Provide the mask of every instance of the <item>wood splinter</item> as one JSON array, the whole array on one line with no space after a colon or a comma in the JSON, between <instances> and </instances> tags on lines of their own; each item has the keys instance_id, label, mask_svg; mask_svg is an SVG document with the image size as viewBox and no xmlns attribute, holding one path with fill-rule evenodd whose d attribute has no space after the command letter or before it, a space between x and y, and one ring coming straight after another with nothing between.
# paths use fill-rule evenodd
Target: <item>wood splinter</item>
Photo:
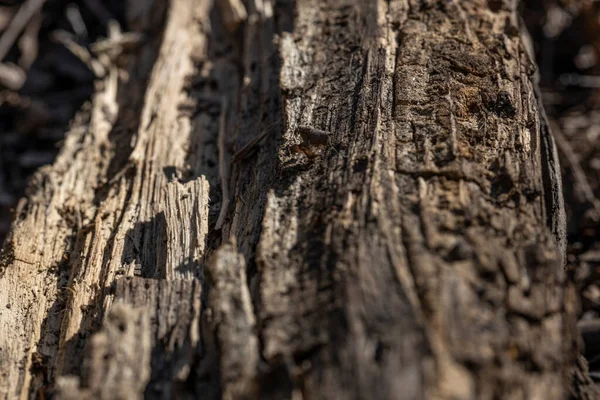
<instances>
[{"instance_id":1,"label":"wood splinter","mask_svg":"<svg viewBox=\"0 0 600 400\"><path fill-rule=\"evenodd\" d=\"M226 217L230 201L229 187L230 169L230 165L229 154L227 150L226 125L227 119L227 110L228 106L227 99L224 95L222 99L218 136L219 172L219 177L222 191L221 208L216 224L215 229L220 230Z\"/></svg>"},{"instance_id":2,"label":"wood splinter","mask_svg":"<svg viewBox=\"0 0 600 400\"><path fill-rule=\"evenodd\" d=\"M318 146L328 144L331 137L331 133L327 131L322 130L306 126L298 126L297 131L303 140L302 145Z\"/></svg>"},{"instance_id":3,"label":"wood splinter","mask_svg":"<svg viewBox=\"0 0 600 400\"><path fill-rule=\"evenodd\" d=\"M312 159L316 156L313 150L314 147L320 147L329 144L332 136L330 132L306 126L299 126L296 131L299 134L303 141L298 145L294 146L294 151L304 153L307 157Z\"/></svg>"}]
</instances>

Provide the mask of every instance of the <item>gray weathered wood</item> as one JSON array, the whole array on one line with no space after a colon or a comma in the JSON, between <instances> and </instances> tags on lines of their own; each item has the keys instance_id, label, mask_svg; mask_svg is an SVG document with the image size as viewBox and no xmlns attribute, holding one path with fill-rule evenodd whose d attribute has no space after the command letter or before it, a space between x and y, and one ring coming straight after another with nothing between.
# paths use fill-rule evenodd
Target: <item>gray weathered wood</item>
<instances>
[{"instance_id":1,"label":"gray weathered wood","mask_svg":"<svg viewBox=\"0 0 600 400\"><path fill-rule=\"evenodd\" d=\"M564 220L556 160L532 79L535 67L520 34L514 2L401 0L362 0L230 1L157 0L150 3L129 0L131 26L141 32L157 31L116 68L100 82L94 99L73 124L56 164L39 171L19 209L1 259L0 289L0 398L28 397L55 390L62 397L122 395L131 398L219 398L562 399L568 393L570 376L576 357L574 292L563 271ZM130 330L121 331L114 322L125 316ZM131 351L140 353L139 363L132 362Z\"/></svg>"}]
</instances>

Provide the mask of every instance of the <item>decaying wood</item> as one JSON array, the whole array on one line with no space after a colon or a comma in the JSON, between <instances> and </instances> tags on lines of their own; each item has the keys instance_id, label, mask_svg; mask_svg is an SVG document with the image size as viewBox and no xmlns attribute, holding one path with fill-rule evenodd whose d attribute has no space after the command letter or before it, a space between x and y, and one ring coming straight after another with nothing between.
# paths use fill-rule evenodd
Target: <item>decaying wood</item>
<instances>
[{"instance_id":1,"label":"decaying wood","mask_svg":"<svg viewBox=\"0 0 600 400\"><path fill-rule=\"evenodd\" d=\"M220 349L220 366L222 393L225 399L255 398L259 395L257 378L259 370L259 352L258 339L255 333L255 318L246 279L246 265L243 258L235 249L235 244L226 243L217 251L208 266L211 281L209 303L212 321Z\"/></svg>"},{"instance_id":2,"label":"decaying wood","mask_svg":"<svg viewBox=\"0 0 600 400\"><path fill-rule=\"evenodd\" d=\"M55 165L40 170L20 206L2 257L0 291L0 398L27 397L54 390L62 397L125 395L129 398L319 398L562 399L567 394L576 352L574 291L562 270L564 222L554 148L531 82L535 67L521 39L513 2L303 0L295 2L247 1L243 7L248 16L231 24L222 10L239 2L218 0L219 14L212 1L156 0L150 5L131 0L130 27L145 33L164 21L162 30L142 43L123 72L102 77L90 109L77 117ZM292 150L301 140L311 155Z\"/></svg>"},{"instance_id":3,"label":"decaying wood","mask_svg":"<svg viewBox=\"0 0 600 400\"><path fill-rule=\"evenodd\" d=\"M131 399L140 398L144 395L152 397L171 398L178 385L184 386L190 375L190 364L201 350L199 326L201 302L201 289L197 280L160 280L126 277L117 280L115 287L115 304L111 308L99 333L92 337L88 356L83 364L82 379L74 377L62 377L58 379L58 398L113 398ZM209 364L213 363L204 351L201 355Z\"/></svg>"},{"instance_id":4,"label":"decaying wood","mask_svg":"<svg viewBox=\"0 0 600 400\"><path fill-rule=\"evenodd\" d=\"M575 383L573 386L573 391L571 394L572 398L584 400L591 400L600 398L600 390L595 382L590 377L588 374L588 367L586 359L583 356L579 356L576 364L574 367L574 379Z\"/></svg>"},{"instance_id":5,"label":"decaying wood","mask_svg":"<svg viewBox=\"0 0 600 400\"><path fill-rule=\"evenodd\" d=\"M140 310L135 310L116 303L107 315L102 330L90 339L90 356L82 368L82 375L84 382L78 382L78 378L72 377L62 377L58 379L58 398L69 399L132 399L141 398L150 377L150 361L151 347L148 314Z\"/></svg>"}]
</instances>

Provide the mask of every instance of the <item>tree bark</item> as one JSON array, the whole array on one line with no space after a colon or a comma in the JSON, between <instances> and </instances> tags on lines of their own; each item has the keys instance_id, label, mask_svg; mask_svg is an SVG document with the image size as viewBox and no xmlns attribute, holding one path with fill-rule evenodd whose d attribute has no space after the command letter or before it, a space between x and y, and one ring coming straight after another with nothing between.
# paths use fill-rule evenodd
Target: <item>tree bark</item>
<instances>
[{"instance_id":1,"label":"tree bark","mask_svg":"<svg viewBox=\"0 0 600 400\"><path fill-rule=\"evenodd\" d=\"M20 202L0 267L0 398L26 398L54 393L59 398L217 398L564 399L568 392L577 349L574 319L577 298L563 270L564 218L558 162L533 82L535 66L526 48L513 1L378 0L219 1L159 0L144 2L129 0L129 27L147 35L143 45L122 55L99 82L93 101L76 118L55 164L36 173L26 198Z\"/></svg>"}]
</instances>

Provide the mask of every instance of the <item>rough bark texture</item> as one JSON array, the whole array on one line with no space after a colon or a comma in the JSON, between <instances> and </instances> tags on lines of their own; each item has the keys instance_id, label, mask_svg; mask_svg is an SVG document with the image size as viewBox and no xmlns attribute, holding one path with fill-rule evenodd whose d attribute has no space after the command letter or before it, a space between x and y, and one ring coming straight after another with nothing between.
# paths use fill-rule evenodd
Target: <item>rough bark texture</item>
<instances>
[{"instance_id":1,"label":"rough bark texture","mask_svg":"<svg viewBox=\"0 0 600 400\"><path fill-rule=\"evenodd\" d=\"M56 164L38 172L26 200L21 201L0 267L0 398L24 398L53 390L62 398L321 398L562 399L566 396L576 347L574 322L575 296L563 273L564 217L555 152L532 83L535 67L522 38L513 2L491 1L359 0L225 1L217 8L209 0L129 1L130 27L139 32L158 31L130 54L124 71L114 69L100 82L92 104L75 120Z\"/></svg>"}]
</instances>

